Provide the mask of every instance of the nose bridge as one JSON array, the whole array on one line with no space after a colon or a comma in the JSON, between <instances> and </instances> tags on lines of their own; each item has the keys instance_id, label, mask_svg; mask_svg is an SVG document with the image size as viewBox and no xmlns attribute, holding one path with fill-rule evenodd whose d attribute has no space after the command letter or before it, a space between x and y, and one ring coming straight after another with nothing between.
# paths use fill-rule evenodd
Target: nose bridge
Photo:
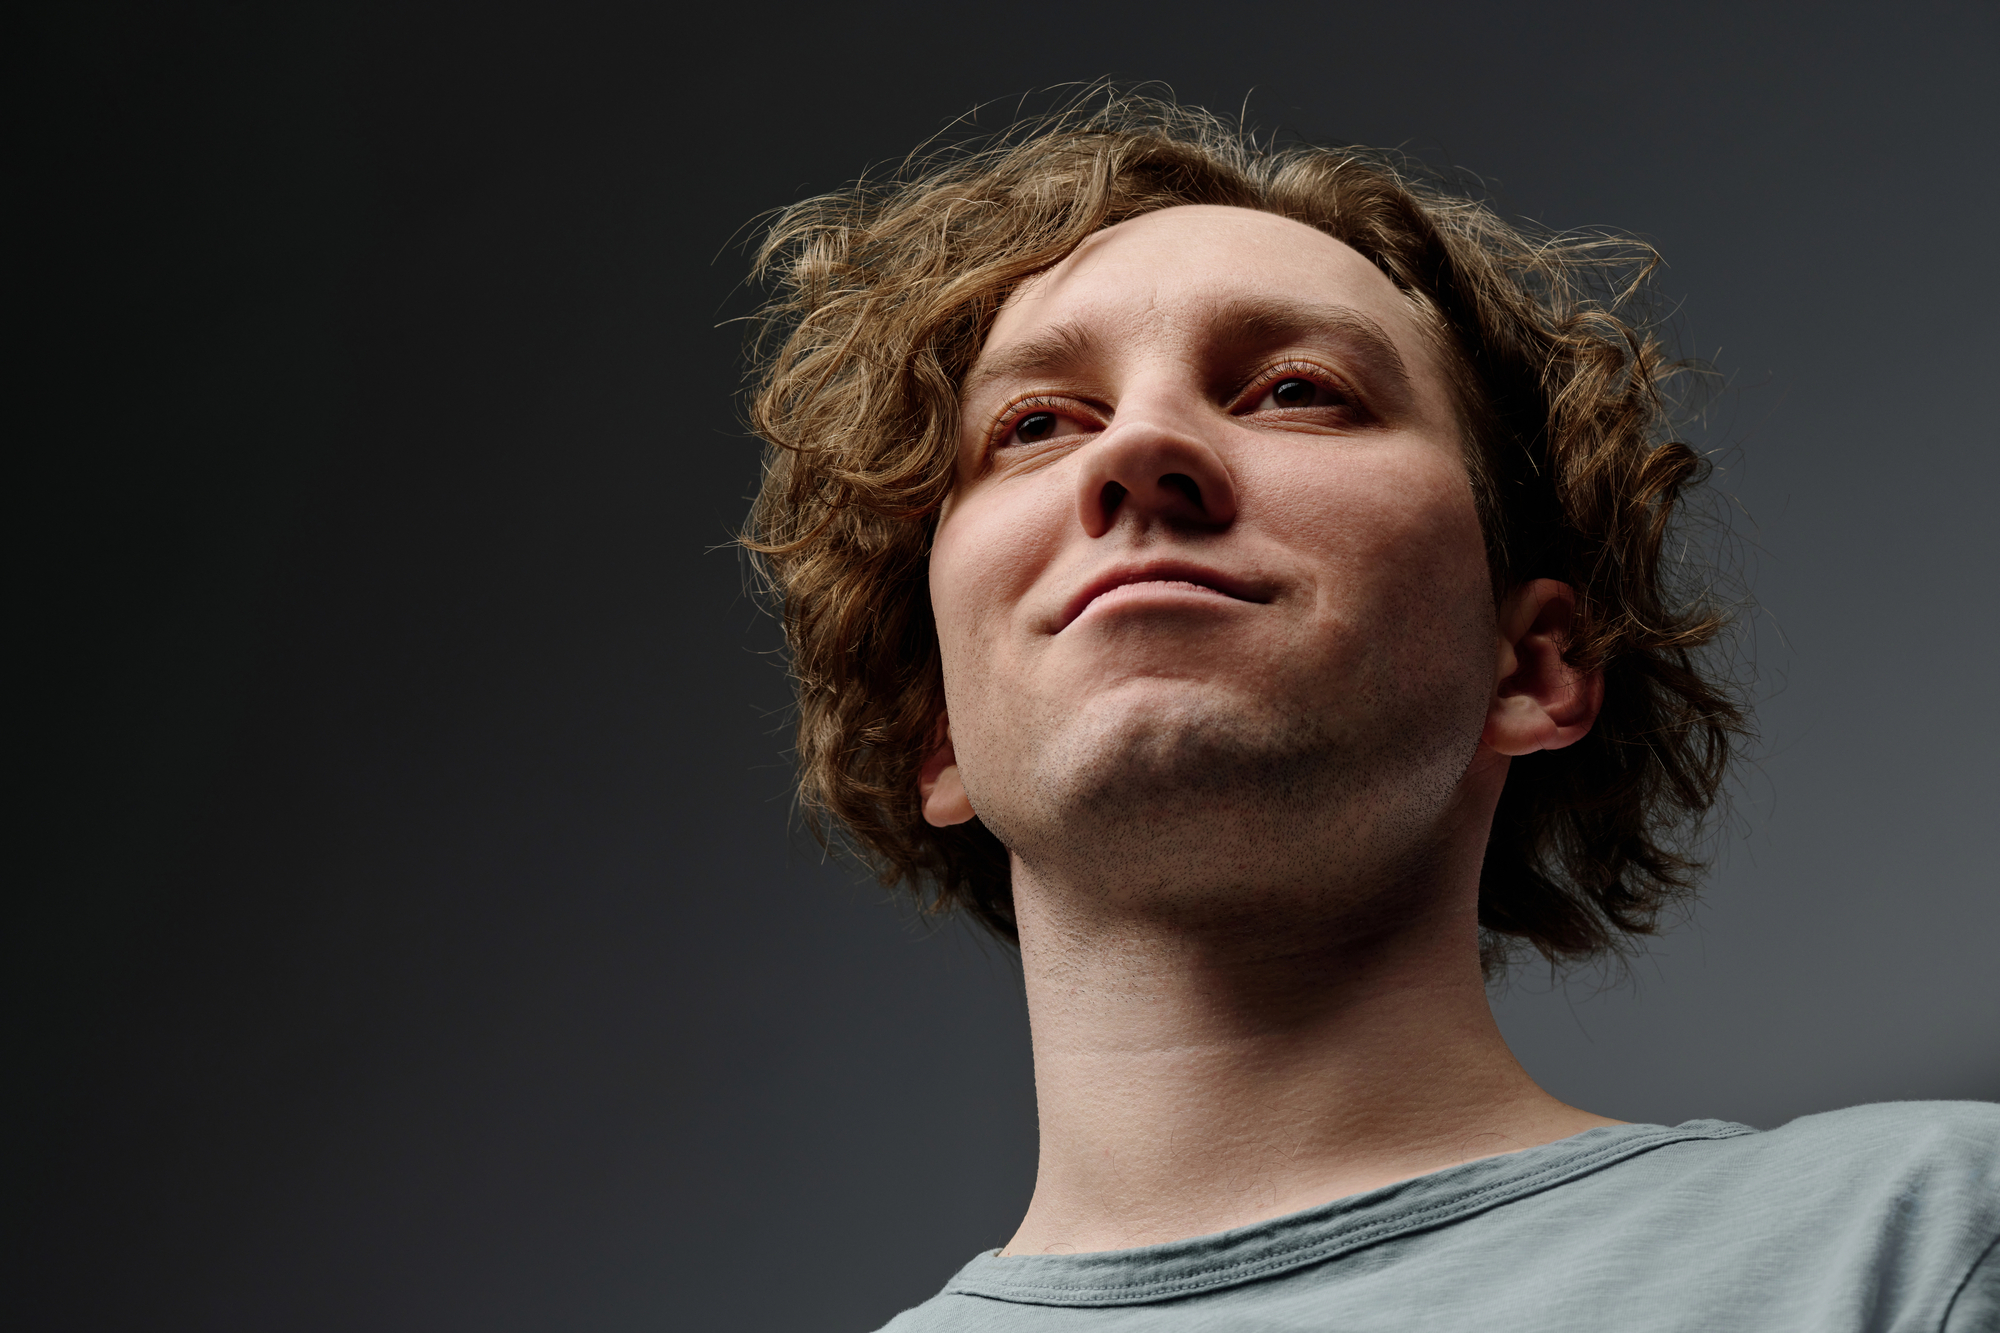
<instances>
[{"instance_id":1,"label":"nose bridge","mask_svg":"<svg viewBox=\"0 0 2000 1333\"><path fill-rule=\"evenodd\" d=\"M1086 451L1077 497L1079 520L1092 538L1106 535L1121 522L1165 524L1186 529L1225 528L1236 516L1236 495L1228 464L1209 436L1214 428L1213 408L1172 376L1148 376L1122 395L1110 426Z\"/></svg>"},{"instance_id":2,"label":"nose bridge","mask_svg":"<svg viewBox=\"0 0 2000 1333\"><path fill-rule=\"evenodd\" d=\"M1169 345L1134 365L1122 384L1112 424L1112 431L1125 424L1151 424L1199 434L1206 423L1204 419L1213 409L1197 383L1199 368L1188 353L1177 345Z\"/></svg>"}]
</instances>

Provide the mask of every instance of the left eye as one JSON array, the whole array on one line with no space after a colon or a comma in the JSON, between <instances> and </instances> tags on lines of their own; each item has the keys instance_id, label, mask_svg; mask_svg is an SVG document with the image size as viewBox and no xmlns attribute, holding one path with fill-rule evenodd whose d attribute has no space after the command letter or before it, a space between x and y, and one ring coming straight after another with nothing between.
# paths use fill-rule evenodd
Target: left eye
<instances>
[{"instance_id":1,"label":"left eye","mask_svg":"<svg viewBox=\"0 0 2000 1333\"><path fill-rule=\"evenodd\" d=\"M1335 396L1327 389L1311 380L1301 377L1287 377L1271 385L1258 405L1258 410L1302 408L1329 405L1335 401Z\"/></svg>"}]
</instances>

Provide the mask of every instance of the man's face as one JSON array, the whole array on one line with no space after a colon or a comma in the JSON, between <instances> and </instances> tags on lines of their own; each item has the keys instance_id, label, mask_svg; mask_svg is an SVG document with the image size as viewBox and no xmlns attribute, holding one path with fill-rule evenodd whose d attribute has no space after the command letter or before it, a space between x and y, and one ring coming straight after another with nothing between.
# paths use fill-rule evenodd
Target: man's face
<instances>
[{"instance_id":1,"label":"man's face","mask_svg":"<svg viewBox=\"0 0 2000 1333\"><path fill-rule=\"evenodd\" d=\"M929 571L956 764L973 808L1024 862L1091 864L1162 891L1197 880L1311 878L1326 856L1400 855L1431 838L1476 748L1494 680L1495 621L1480 529L1445 381L1408 301L1350 247L1299 223L1252 210L1192 205L1153 213L1102 232L1006 302L964 387L956 487L939 523Z\"/></svg>"}]
</instances>

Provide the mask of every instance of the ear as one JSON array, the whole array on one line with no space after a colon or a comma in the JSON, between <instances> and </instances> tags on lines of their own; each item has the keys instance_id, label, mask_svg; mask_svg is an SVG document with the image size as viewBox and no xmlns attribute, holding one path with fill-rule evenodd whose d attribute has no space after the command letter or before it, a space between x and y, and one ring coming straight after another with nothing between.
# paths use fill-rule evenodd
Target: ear
<instances>
[{"instance_id":1,"label":"ear","mask_svg":"<svg viewBox=\"0 0 2000 1333\"><path fill-rule=\"evenodd\" d=\"M941 715L933 731L931 747L920 769L918 781L924 817L927 823L937 827L947 827L967 822L976 816L962 783L950 735L948 716Z\"/></svg>"},{"instance_id":2,"label":"ear","mask_svg":"<svg viewBox=\"0 0 2000 1333\"><path fill-rule=\"evenodd\" d=\"M1588 733L1603 703L1602 671L1579 672L1562 658L1574 622L1575 594L1567 584L1544 578L1521 586L1508 595L1498 611L1499 645L1495 687L1481 742L1502 755L1515 756L1567 747Z\"/></svg>"}]
</instances>

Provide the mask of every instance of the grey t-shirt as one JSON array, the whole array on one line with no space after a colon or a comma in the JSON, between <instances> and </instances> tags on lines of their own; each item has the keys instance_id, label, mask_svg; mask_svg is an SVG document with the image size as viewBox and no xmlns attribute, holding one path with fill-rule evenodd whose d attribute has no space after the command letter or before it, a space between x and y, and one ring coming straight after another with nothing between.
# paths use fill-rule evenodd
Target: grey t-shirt
<instances>
[{"instance_id":1,"label":"grey t-shirt","mask_svg":"<svg viewBox=\"0 0 2000 1333\"><path fill-rule=\"evenodd\" d=\"M932 1300L895 1318L881 1333L1259 1333L1442 1330L1651 1333L1657 1330L1841 1333L1848 1330L2000 1332L2000 1105L1940 1102L1883 1104L1806 1117L1767 1133L1720 1121L1605 1127L1510 1155L1481 1159L1252 1226L1188 1240L1113 1252L975 1258Z\"/></svg>"}]
</instances>

